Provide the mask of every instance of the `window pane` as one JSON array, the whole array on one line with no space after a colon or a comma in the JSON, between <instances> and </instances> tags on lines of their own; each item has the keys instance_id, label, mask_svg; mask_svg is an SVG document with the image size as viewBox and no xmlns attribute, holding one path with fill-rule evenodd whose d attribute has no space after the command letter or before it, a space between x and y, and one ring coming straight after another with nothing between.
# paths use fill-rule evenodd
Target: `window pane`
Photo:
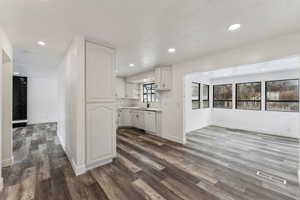
<instances>
[{"instance_id":1,"label":"window pane","mask_svg":"<svg viewBox=\"0 0 300 200\"><path fill-rule=\"evenodd\" d=\"M201 84L197 83L192 83L192 100L200 100L199 97L199 88L200 90L199 85Z\"/></svg>"},{"instance_id":2,"label":"window pane","mask_svg":"<svg viewBox=\"0 0 300 200\"><path fill-rule=\"evenodd\" d=\"M144 98L143 99L144 102L147 102L148 99L148 102L158 102L158 99L155 94L154 83L146 83L148 84L144 84L143 87Z\"/></svg>"},{"instance_id":3,"label":"window pane","mask_svg":"<svg viewBox=\"0 0 300 200\"><path fill-rule=\"evenodd\" d=\"M197 101L192 101L192 109L199 109L200 107L200 101L196 100Z\"/></svg>"},{"instance_id":4,"label":"window pane","mask_svg":"<svg viewBox=\"0 0 300 200\"><path fill-rule=\"evenodd\" d=\"M213 107L216 108L232 108L232 84L227 84L225 85L215 85L213 91Z\"/></svg>"},{"instance_id":5,"label":"window pane","mask_svg":"<svg viewBox=\"0 0 300 200\"><path fill-rule=\"evenodd\" d=\"M151 102L156 102L156 95L154 94L152 94Z\"/></svg>"},{"instance_id":6,"label":"window pane","mask_svg":"<svg viewBox=\"0 0 300 200\"><path fill-rule=\"evenodd\" d=\"M148 102L152 102L151 99L151 95L149 95L147 96Z\"/></svg>"},{"instance_id":7,"label":"window pane","mask_svg":"<svg viewBox=\"0 0 300 200\"><path fill-rule=\"evenodd\" d=\"M147 100L147 95L144 95L143 100L145 103Z\"/></svg>"},{"instance_id":8,"label":"window pane","mask_svg":"<svg viewBox=\"0 0 300 200\"><path fill-rule=\"evenodd\" d=\"M214 88L214 100L232 100L232 84L229 84L225 85L215 85Z\"/></svg>"},{"instance_id":9,"label":"window pane","mask_svg":"<svg viewBox=\"0 0 300 200\"><path fill-rule=\"evenodd\" d=\"M154 95L155 99L154 97L154 102L158 102L159 100L159 96L155 94Z\"/></svg>"},{"instance_id":10,"label":"window pane","mask_svg":"<svg viewBox=\"0 0 300 200\"><path fill-rule=\"evenodd\" d=\"M237 86L236 91L237 89L237 100L261 100L261 83L259 82L251 83L243 83L235 85Z\"/></svg>"},{"instance_id":11,"label":"window pane","mask_svg":"<svg viewBox=\"0 0 300 200\"><path fill-rule=\"evenodd\" d=\"M229 101L215 101L214 99L213 106L215 108L226 108L231 109L232 107L232 101L231 100Z\"/></svg>"},{"instance_id":12,"label":"window pane","mask_svg":"<svg viewBox=\"0 0 300 200\"><path fill-rule=\"evenodd\" d=\"M203 103L203 107L205 108L209 108L209 101L208 100L204 100Z\"/></svg>"},{"instance_id":13,"label":"window pane","mask_svg":"<svg viewBox=\"0 0 300 200\"><path fill-rule=\"evenodd\" d=\"M209 85L203 85L203 100L208 100L209 98Z\"/></svg>"},{"instance_id":14,"label":"window pane","mask_svg":"<svg viewBox=\"0 0 300 200\"><path fill-rule=\"evenodd\" d=\"M299 102L267 102L266 107L267 110L272 111L281 111L298 112L299 110Z\"/></svg>"},{"instance_id":15,"label":"window pane","mask_svg":"<svg viewBox=\"0 0 300 200\"><path fill-rule=\"evenodd\" d=\"M298 85L298 80L282 80L280 81L272 81L266 82L267 98L267 100L284 100L294 100L298 101L299 98L298 93L299 92Z\"/></svg>"},{"instance_id":16,"label":"window pane","mask_svg":"<svg viewBox=\"0 0 300 200\"><path fill-rule=\"evenodd\" d=\"M236 104L236 108L238 109L253 110L260 110L261 108L261 102L253 101L237 101Z\"/></svg>"}]
</instances>

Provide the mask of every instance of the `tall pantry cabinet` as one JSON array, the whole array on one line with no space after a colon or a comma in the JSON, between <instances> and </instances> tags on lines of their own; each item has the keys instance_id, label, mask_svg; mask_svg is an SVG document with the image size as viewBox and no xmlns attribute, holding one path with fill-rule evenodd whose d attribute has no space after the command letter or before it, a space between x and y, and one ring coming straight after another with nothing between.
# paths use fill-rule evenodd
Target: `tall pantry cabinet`
<instances>
[{"instance_id":1,"label":"tall pantry cabinet","mask_svg":"<svg viewBox=\"0 0 300 200\"><path fill-rule=\"evenodd\" d=\"M86 135L86 168L90 169L110 162L116 155L116 108L115 87L114 82L115 50L92 42L86 41L85 44L85 93L86 119L85 123Z\"/></svg>"}]
</instances>

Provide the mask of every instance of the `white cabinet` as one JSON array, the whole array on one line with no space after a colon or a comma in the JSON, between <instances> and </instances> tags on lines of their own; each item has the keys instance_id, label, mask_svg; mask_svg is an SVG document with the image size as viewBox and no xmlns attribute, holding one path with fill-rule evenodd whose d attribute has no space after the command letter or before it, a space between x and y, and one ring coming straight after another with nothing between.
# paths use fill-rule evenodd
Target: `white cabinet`
<instances>
[{"instance_id":1,"label":"white cabinet","mask_svg":"<svg viewBox=\"0 0 300 200\"><path fill-rule=\"evenodd\" d=\"M118 121L119 126L132 126L131 118L131 114L129 109L120 109L118 112Z\"/></svg>"},{"instance_id":2,"label":"white cabinet","mask_svg":"<svg viewBox=\"0 0 300 200\"><path fill-rule=\"evenodd\" d=\"M114 61L115 55L114 57L114 52L112 49L95 44L94 43L86 42L86 70L85 68L86 76L86 103L93 102L114 101L115 86L114 81L113 71Z\"/></svg>"},{"instance_id":3,"label":"white cabinet","mask_svg":"<svg viewBox=\"0 0 300 200\"><path fill-rule=\"evenodd\" d=\"M138 117L137 124L137 128L142 129L146 128L145 127L145 121L144 117L145 115L145 111L138 111L137 114L137 119Z\"/></svg>"},{"instance_id":4,"label":"white cabinet","mask_svg":"<svg viewBox=\"0 0 300 200\"><path fill-rule=\"evenodd\" d=\"M131 118L131 122L133 127L137 127L138 125L138 112L135 110L131 110L133 111L130 111Z\"/></svg>"},{"instance_id":5,"label":"white cabinet","mask_svg":"<svg viewBox=\"0 0 300 200\"><path fill-rule=\"evenodd\" d=\"M119 109L118 116L118 124L120 127L125 126L131 126L137 128L142 129L152 134L160 135L160 113L155 111L150 111L131 109Z\"/></svg>"},{"instance_id":6,"label":"white cabinet","mask_svg":"<svg viewBox=\"0 0 300 200\"><path fill-rule=\"evenodd\" d=\"M115 54L114 50L91 42L86 41L86 45L85 84L85 89L86 97L85 101L86 105L86 165L88 169L96 167L110 162L116 155L116 116L117 112L116 107L114 83L115 79L113 72L115 60Z\"/></svg>"},{"instance_id":7,"label":"white cabinet","mask_svg":"<svg viewBox=\"0 0 300 200\"><path fill-rule=\"evenodd\" d=\"M135 110L131 112L131 118L132 126L140 129L144 129L144 122L145 124L144 117L144 111Z\"/></svg>"},{"instance_id":8,"label":"white cabinet","mask_svg":"<svg viewBox=\"0 0 300 200\"><path fill-rule=\"evenodd\" d=\"M102 104L88 104L86 108L87 112L86 119L87 143L87 164L92 165L97 163L101 163L112 158L115 153L115 143L116 139L114 133L116 132L115 121L115 104L110 104L104 103Z\"/></svg>"},{"instance_id":9,"label":"white cabinet","mask_svg":"<svg viewBox=\"0 0 300 200\"><path fill-rule=\"evenodd\" d=\"M155 82L157 86L156 90L158 91L162 91L171 90L172 86L172 67L168 66L164 67L159 67L155 68Z\"/></svg>"},{"instance_id":10,"label":"white cabinet","mask_svg":"<svg viewBox=\"0 0 300 200\"><path fill-rule=\"evenodd\" d=\"M157 113L153 112L148 111L150 112L145 112L145 117L144 115L145 123L145 130L150 132L155 133L157 132L156 125L156 114Z\"/></svg>"}]
</instances>

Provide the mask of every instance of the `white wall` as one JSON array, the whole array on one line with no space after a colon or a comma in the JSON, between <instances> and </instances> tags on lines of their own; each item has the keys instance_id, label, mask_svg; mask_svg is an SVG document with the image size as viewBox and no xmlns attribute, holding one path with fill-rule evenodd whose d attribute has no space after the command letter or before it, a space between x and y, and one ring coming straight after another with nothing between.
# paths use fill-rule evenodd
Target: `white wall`
<instances>
[{"instance_id":1,"label":"white wall","mask_svg":"<svg viewBox=\"0 0 300 200\"><path fill-rule=\"evenodd\" d=\"M206 78L202 76L196 74L194 75L189 75L185 77L185 127L184 125L186 133L197 129L203 128L203 127L211 125L211 119L212 121L211 114L211 107L209 108L203 108L203 84L205 84L209 85L210 83L209 79ZM197 82L201 83L201 89L200 87L201 96L200 94L201 109L192 109L192 98L191 100L192 94L192 82Z\"/></svg>"},{"instance_id":2,"label":"white wall","mask_svg":"<svg viewBox=\"0 0 300 200\"><path fill-rule=\"evenodd\" d=\"M300 75L300 70L292 70L294 71L279 72L259 74L253 75L223 78L212 80L211 81L212 84L233 84L233 109L222 109L218 108L212 109L212 124L214 125L231 128L248 130L289 137L299 138L299 112L281 112L265 111L265 102L264 87L265 81L273 80L292 79L298 79ZM236 83L251 82L255 82L260 80L262 83L262 110L260 111L239 110L235 109L235 91L234 91Z\"/></svg>"},{"instance_id":3,"label":"white wall","mask_svg":"<svg viewBox=\"0 0 300 200\"><path fill-rule=\"evenodd\" d=\"M51 122L58 122L58 80L53 78L42 78L28 77L28 86L27 90L28 94L27 98L28 106L27 104L28 112L27 110L28 120L28 124L33 124Z\"/></svg>"},{"instance_id":4,"label":"white wall","mask_svg":"<svg viewBox=\"0 0 300 200\"><path fill-rule=\"evenodd\" d=\"M3 73L4 65L8 60L12 62L13 60L13 51L12 46L8 38L4 32L0 29L0 77L2 77L5 73ZM8 143L12 143L12 139L9 140L11 141L6 141L6 139L2 138L3 134L2 130L3 126L3 124L9 123L12 121L3 121L3 107L4 109L3 102L3 87L7 87L7 85L3 85L2 81L0 81L0 153L1 157L0 161L0 190L2 190L3 186L2 172L1 167L2 169L2 157L3 153L2 151L3 145L1 144ZM6 72L7 77L12 76L12 74ZM6 147L5 150L7 150L12 151L12 148L9 147L8 150ZM12 97L10 97L10 102L12 101ZM10 107L10 112L11 114L12 110ZM6 55L9 58L5 58Z\"/></svg>"},{"instance_id":5,"label":"white wall","mask_svg":"<svg viewBox=\"0 0 300 200\"><path fill-rule=\"evenodd\" d=\"M13 136L12 125L12 65L10 61L6 61L2 66L2 76L0 80L1 81L3 86L2 91L2 101L3 105L2 112L2 137L3 141L2 146L2 166L4 167L9 166L13 164L13 143L12 138L13 140L12 134Z\"/></svg>"},{"instance_id":6,"label":"white wall","mask_svg":"<svg viewBox=\"0 0 300 200\"><path fill-rule=\"evenodd\" d=\"M84 78L83 74L85 74L84 67L85 63L85 59L84 52L85 42L84 37L79 36L79 37L74 38L70 46L67 51L63 60L59 68L59 80L58 84L59 100L59 113L58 132L58 136L63 146L74 169L76 173L82 168L84 168L85 160L85 145L85 99Z\"/></svg>"}]
</instances>

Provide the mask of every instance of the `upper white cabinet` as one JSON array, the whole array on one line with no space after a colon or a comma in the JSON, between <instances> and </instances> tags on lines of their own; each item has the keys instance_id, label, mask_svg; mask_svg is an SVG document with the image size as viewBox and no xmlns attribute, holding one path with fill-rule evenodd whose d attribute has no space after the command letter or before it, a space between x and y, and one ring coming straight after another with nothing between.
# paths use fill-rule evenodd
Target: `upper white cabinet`
<instances>
[{"instance_id":1,"label":"upper white cabinet","mask_svg":"<svg viewBox=\"0 0 300 200\"><path fill-rule=\"evenodd\" d=\"M111 162L116 155L116 116L117 114L115 98L115 78L113 72L115 60L115 53L113 49L90 42L86 41L85 56L86 60L85 65L85 82L86 100L85 99L86 106L86 167L89 169Z\"/></svg>"},{"instance_id":2,"label":"upper white cabinet","mask_svg":"<svg viewBox=\"0 0 300 200\"><path fill-rule=\"evenodd\" d=\"M172 86L172 67L168 66L164 66L166 67L159 67L155 68L155 82L157 86L156 90L159 91L164 91L171 90Z\"/></svg>"},{"instance_id":3,"label":"upper white cabinet","mask_svg":"<svg viewBox=\"0 0 300 200\"><path fill-rule=\"evenodd\" d=\"M98 45L90 42L86 42L86 70L85 68L86 76L86 102L112 101L114 98L114 83L113 68L115 60L115 54L113 49Z\"/></svg>"}]
</instances>

